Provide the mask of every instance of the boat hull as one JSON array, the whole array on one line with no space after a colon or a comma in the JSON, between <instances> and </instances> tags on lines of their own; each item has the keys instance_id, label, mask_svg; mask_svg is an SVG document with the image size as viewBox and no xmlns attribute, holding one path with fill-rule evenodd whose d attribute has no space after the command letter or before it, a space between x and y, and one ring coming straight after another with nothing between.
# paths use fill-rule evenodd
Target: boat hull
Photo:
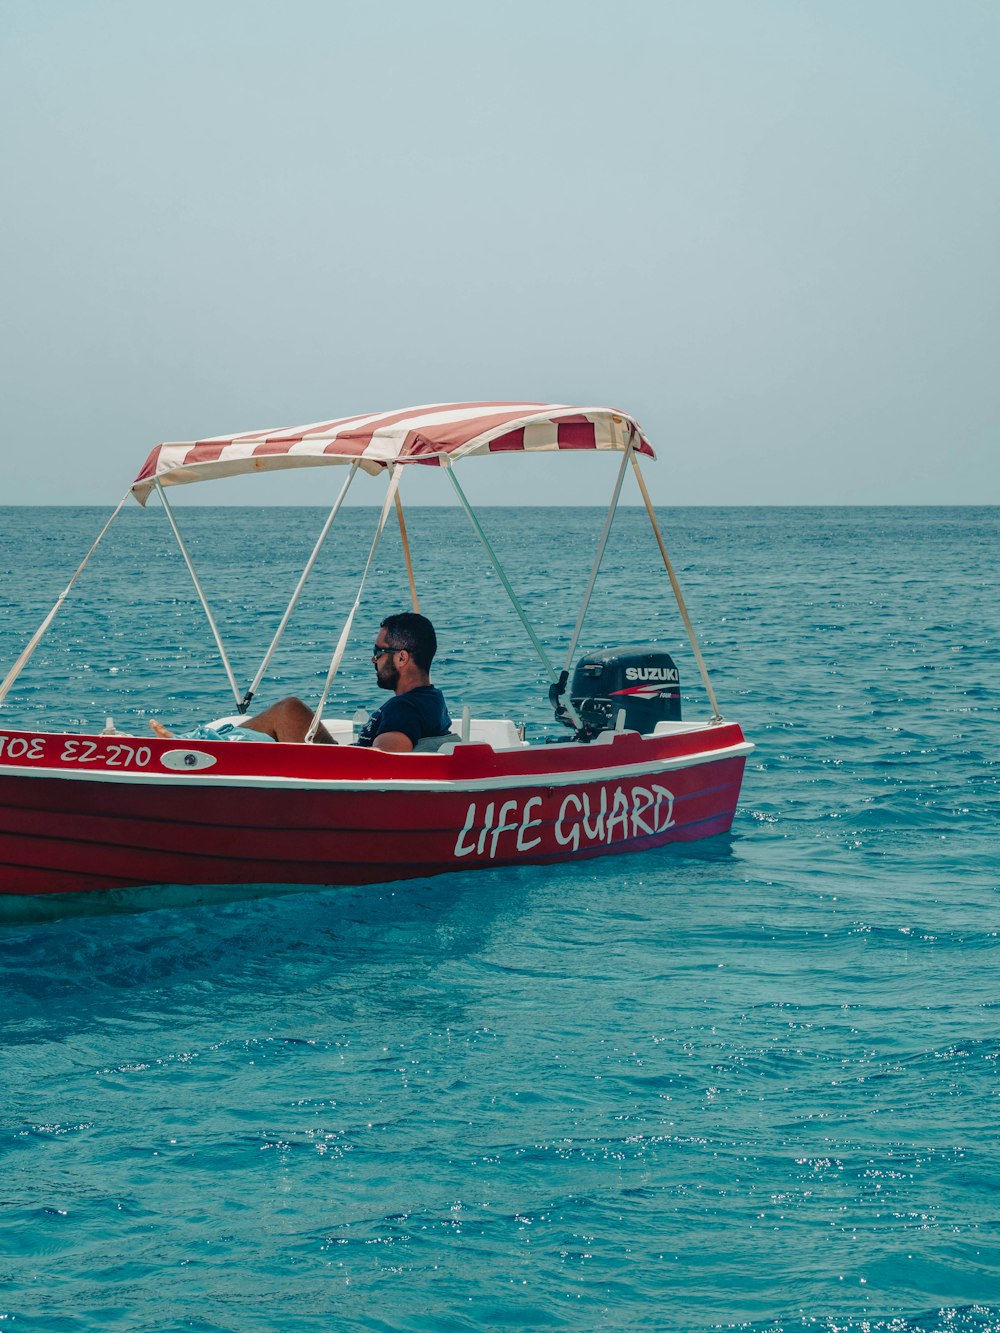
<instances>
[{"instance_id":1,"label":"boat hull","mask_svg":"<svg viewBox=\"0 0 1000 1333\"><path fill-rule=\"evenodd\" d=\"M749 745L733 723L662 736L608 735L587 746L573 743L503 751L480 744L459 745L449 754L391 755L345 747L170 741L15 732L0 735L0 893L33 895L163 884L364 884L516 863L549 863L633 851L725 833L732 825Z\"/></svg>"}]
</instances>

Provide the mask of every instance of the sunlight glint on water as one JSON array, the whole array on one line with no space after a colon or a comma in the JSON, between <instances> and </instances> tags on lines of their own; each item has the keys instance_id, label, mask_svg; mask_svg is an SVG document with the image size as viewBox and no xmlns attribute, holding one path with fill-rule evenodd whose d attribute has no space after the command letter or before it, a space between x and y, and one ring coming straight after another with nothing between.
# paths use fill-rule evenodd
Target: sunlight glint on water
<instances>
[{"instance_id":1,"label":"sunlight glint on water","mask_svg":"<svg viewBox=\"0 0 1000 1333\"><path fill-rule=\"evenodd\" d=\"M0 1130L0 1312L15 1330L593 1329L928 1330L971 1333L1000 1328L1000 1234L997 1211L998 919L996 722L998 510L665 510L664 525L723 708L756 741L732 838L548 870L528 867L378 887L245 896L164 888L121 894L113 901L5 905L0 937L3 1126ZM162 516L131 511L100 552L2 711L7 725L146 728L150 715L181 725L229 710L225 679ZM422 596L443 640L435 675L453 707L510 715L538 740L551 727L542 679L463 518L450 511L414 511L408 524ZM184 511L179 514L241 675L251 677L324 516L319 510ZM492 510L482 517L554 656L569 637L601 519L593 510ZM643 514L626 509L617 522L581 650L654 638L676 653L689 717L707 711ZM15 658L100 526L98 511L6 510L0 534L3 670ZM261 703L290 691L316 697L374 518L352 510L323 560ZM408 600L398 539L383 547L332 709L347 714L375 702L365 650L382 614Z\"/></svg>"}]
</instances>

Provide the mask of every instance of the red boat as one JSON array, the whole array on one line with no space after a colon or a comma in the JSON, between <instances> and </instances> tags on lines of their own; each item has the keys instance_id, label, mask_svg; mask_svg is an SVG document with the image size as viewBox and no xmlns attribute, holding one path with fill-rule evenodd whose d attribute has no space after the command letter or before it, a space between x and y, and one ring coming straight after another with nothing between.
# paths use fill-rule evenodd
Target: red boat
<instances>
[{"instance_id":1,"label":"red boat","mask_svg":"<svg viewBox=\"0 0 1000 1333\"><path fill-rule=\"evenodd\" d=\"M234 744L221 728L186 739L0 729L0 893L35 895L153 885L361 884L513 863L549 863L638 850L725 833L732 826L749 745L737 724L723 720L641 475L639 456L655 456L634 418L612 409L538 404L479 403L442 405L157 447L62 594L0 686L1 704L121 507L131 495L143 505L154 490L163 504L209 620L241 717L248 709L356 473L389 477L360 588L337 644L305 744ZM555 743L529 745L507 719L474 719L467 708L444 743L398 755L352 746L353 724L324 717L325 704L346 649L363 588L388 517L396 509L415 608L419 610L398 490L406 467L436 466L446 475L501 579L544 666L552 706L567 735ZM348 474L263 662L250 686L241 692L167 498L165 487L241 473L330 464L347 465ZM622 453L611 501L576 625L561 667L549 661L458 482L455 463L497 452L614 451ZM657 644L589 654L570 672L627 468L634 470L712 709L707 721L681 721L677 668ZM321 720L340 745L310 744Z\"/></svg>"}]
</instances>

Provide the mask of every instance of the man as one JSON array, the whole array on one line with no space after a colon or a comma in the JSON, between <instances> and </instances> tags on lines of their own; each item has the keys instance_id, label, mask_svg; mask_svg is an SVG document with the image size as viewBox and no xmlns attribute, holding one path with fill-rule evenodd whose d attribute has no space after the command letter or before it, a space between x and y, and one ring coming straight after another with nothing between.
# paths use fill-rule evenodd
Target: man
<instances>
[{"instance_id":1,"label":"man","mask_svg":"<svg viewBox=\"0 0 1000 1333\"><path fill-rule=\"evenodd\" d=\"M437 647L436 633L431 622L419 613L405 612L386 617L381 623L372 654L378 685L395 696L374 713L359 734L356 745L402 754L411 751L420 739L448 734L451 723L441 691L432 685L429 672ZM241 724L242 728L258 731L280 742L303 742L314 712L298 698L288 697ZM335 743L321 724L315 738L318 743Z\"/></svg>"}]
</instances>

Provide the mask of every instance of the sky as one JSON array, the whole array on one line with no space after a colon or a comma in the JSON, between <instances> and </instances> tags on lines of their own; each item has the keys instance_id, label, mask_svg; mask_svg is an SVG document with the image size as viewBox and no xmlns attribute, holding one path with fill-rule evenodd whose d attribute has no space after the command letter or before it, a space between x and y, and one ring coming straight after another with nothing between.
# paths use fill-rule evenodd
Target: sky
<instances>
[{"instance_id":1,"label":"sky","mask_svg":"<svg viewBox=\"0 0 1000 1333\"><path fill-rule=\"evenodd\" d=\"M993 0L495 0L371 0L366 4L319 0L4 0L0 5L0 212L2 413L0 504L115 504L155 444L443 401L510 399L613 405L636 415L659 455L645 471L655 502L674 505L1000 503L1000 5ZM469 460L461 476L478 503L604 503L615 462L574 457ZM332 468L175 489L178 503L321 503L333 498L343 472ZM403 493L412 504L449 500L435 469L411 469ZM383 483L359 478L357 499L375 504Z\"/></svg>"}]
</instances>

